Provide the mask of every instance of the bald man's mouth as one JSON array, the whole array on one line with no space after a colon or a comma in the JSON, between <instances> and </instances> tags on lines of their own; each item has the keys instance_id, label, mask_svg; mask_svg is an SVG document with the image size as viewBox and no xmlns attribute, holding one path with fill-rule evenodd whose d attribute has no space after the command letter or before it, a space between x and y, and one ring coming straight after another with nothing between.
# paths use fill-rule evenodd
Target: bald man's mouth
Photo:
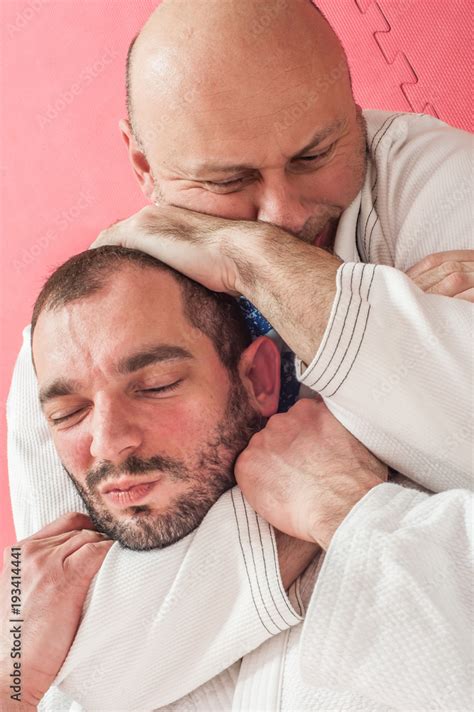
<instances>
[{"instance_id":1,"label":"bald man's mouth","mask_svg":"<svg viewBox=\"0 0 474 712\"><path fill-rule=\"evenodd\" d=\"M317 234L313 241L313 245L321 248L325 248L329 235L332 222L328 221L322 231Z\"/></svg>"},{"instance_id":2,"label":"bald man's mouth","mask_svg":"<svg viewBox=\"0 0 474 712\"><path fill-rule=\"evenodd\" d=\"M335 233L339 219L330 219L326 224L322 230L317 234L312 243L313 245L325 250L332 252L334 247Z\"/></svg>"}]
</instances>

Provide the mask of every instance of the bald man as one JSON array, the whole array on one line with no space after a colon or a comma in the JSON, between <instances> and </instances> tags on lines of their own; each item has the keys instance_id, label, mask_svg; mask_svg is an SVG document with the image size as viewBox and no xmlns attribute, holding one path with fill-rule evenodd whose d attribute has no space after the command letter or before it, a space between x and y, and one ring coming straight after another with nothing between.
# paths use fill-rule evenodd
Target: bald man
<instances>
[{"instance_id":1,"label":"bald man","mask_svg":"<svg viewBox=\"0 0 474 712\"><path fill-rule=\"evenodd\" d=\"M244 296L264 317L254 313L255 328L273 328L296 356L296 372L304 394L317 390L340 421L381 459L437 494L429 498L387 482L356 502L327 483L321 493L340 504L328 521L324 566L313 572L301 602L309 607L305 634L277 635L243 661L234 702L236 708L295 708L342 705L396 709L438 704L451 707L467 694L466 629L447 614L465 602L468 496L452 488L471 489L468 414L472 280L472 257L465 251L470 245L470 136L427 116L365 111L354 103L344 51L327 21L307 0L256 2L199 2L174 0L163 3L148 21L130 51L129 118L120 123L134 171L146 197L154 204L105 232L96 244L108 242L145 250L214 290ZM247 451L238 481L254 508L272 523L298 522L298 506L316 476L308 467L311 430L295 409L288 410L284 433L267 432L272 443L283 446L276 459L263 440ZM27 332L10 397L10 463L15 520L21 536L41 526L35 506L19 506L26 483L34 483L31 492L52 486L61 472L36 411ZM279 663L288 651L286 681L303 670L304 686L282 686ZM446 266L446 255L422 261L430 253L454 249L454 264ZM283 435L293 435L298 446L285 455ZM196 690L197 708L209 709L208 696ZM429 595L430 607L417 606L419 592ZM426 536L428 522L435 525L436 536ZM267 675L262 686L255 681L264 669ZM433 571L433 561L441 562L439 577ZM274 498L275 483L281 483L280 497ZM435 669L438 683L424 673ZM414 638L414 629L423 629L424 636ZM268 688L275 698L262 699Z\"/></svg>"}]
</instances>

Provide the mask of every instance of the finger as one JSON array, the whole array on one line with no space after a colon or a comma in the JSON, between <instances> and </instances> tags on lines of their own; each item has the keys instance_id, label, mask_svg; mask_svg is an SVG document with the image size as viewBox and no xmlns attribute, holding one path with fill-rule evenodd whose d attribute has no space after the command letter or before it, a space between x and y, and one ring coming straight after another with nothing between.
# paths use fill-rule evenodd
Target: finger
<instances>
[{"instance_id":1,"label":"finger","mask_svg":"<svg viewBox=\"0 0 474 712\"><path fill-rule=\"evenodd\" d=\"M474 250L453 250L451 251L447 251L435 253L427 256L407 270L406 274L412 278L418 276L439 266L445 262L463 262L474 261Z\"/></svg>"},{"instance_id":2,"label":"finger","mask_svg":"<svg viewBox=\"0 0 474 712\"><path fill-rule=\"evenodd\" d=\"M469 302L474 303L474 288L470 288L459 294L455 296L455 298L464 300Z\"/></svg>"},{"instance_id":3,"label":"finger","mask_svg":"<svg viewBox=\"0 0 474 712\"><path fill-rule=\"evenodd\" d=\"M111 231L105 231L100 233L94 242L90 245L89 249L95 249L100 247L104 245L109 245L116 244L116 239L114 242L114 233Z\"/></svg>"},{"instance_id":4,"label":"finger","mask_svg":"<svg viewBox=\"0 0 474 712\"><path fill-rule=\"evenodd\" d=\"M428 293L454 297L474 287L474 271L472 272L455 272L445 277L427 290Z\"/></svg>"},{"instance_id":5,"label":"finger","mask_svg":"<svg viewBox=\"0 0 474 712\"><path fill-rule=\"evenodd\" d=\"M448 276L458 273L469 273L474 271L474 262L446 262L441 265L416 277L410 277L423 291L427 291Z\"/></svg>"},{"instance_id":6,"label":"finger","mask_svg":"<svg viewBox=\"0 0 474 712\"><path fill-rule=\"evenodd\" d=\"M64 560L64 571L68 574L68 578L72 575L77 578L77 582L81 585L88 584L92 578L96 575L103 563L103 562L114 542L111 540L104 540L96 542L89 542L82 546Z\"/></svg>"},{"instance_id":7,"label":"finger","mask_svg":"<svg viewBox=\"0 0 474 712\"><path fill-rule=\"evenodd\" d=\"M70 532L73 530L81 529L88 529L95 530L93 523L87 515L76 512L72 512L63 515L24 540L22 541L28 541L37 539L41 539L59 534Z\"/></svg>"},{"instance_id":8,"label":"finger","mask_svg":"<svg viewBox=\"0 0 474 712\"><path fill-rule=\"evenodd\" d=\"M60 553L63 559L65 559L74 553L83 546L89 543L97 543L103 541L112 541L110 538L99 532L86 529L74 532L72 536L67 539L61 544Z\"/></svg>"},{"instance_id":9,"label":"finger","mask_svg":"<svg viewBox=\"0 0 474 712\"><path fill-rule=\"evenodd\" d=\"M101 231L95 241L90 245L89 249L94 249L103 245L110 244L117 244L121 241L118 239L119 235L119 228L112 229L120 223L123 223L127 218L116 221L110 225L105 229Z\"/></svg>"}]
</instances>

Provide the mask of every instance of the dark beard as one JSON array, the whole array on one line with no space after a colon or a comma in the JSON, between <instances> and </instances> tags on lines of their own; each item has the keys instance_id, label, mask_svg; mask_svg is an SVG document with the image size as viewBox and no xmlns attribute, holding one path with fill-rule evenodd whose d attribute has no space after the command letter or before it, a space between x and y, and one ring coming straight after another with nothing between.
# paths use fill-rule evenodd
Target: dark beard
<instances>
[{"instance_id":1,"label":"dark beard","mask_svg":"<svg viewBox=\"0 0 474 712\"><path fill-rule=\"evenodd\" d=\"M196 467L191 469L179 460L157 455L145 460L132 454L118 469L106 461L86 475L86 488L78 482L71 473L66 470L84 502L90 517L96 528L121 543L124 547L135 550L147 550L166 547L188 535L200 524L211 507L223 493L235 485L234 464L239 454L247 445L252 435L263 428L267 420L251 407L247 393L238 376L233 376L226 411L210 438L201 450ZM157 513L148 505L127 507L130 515L126 521L119 521L105 508L96 488L107 479L118 478L120 474L137 475L152 471L161 471L173 482L189 482L190 492L176 497L169 502L166 512Z\"/></svg>"}]
</instances>

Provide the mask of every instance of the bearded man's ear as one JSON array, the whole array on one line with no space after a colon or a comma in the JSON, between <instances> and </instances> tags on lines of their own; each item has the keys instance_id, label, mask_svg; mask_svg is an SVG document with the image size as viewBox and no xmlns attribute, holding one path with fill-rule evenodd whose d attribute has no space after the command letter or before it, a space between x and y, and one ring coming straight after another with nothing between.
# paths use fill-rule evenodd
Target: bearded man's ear
<instances>
[{"instance_id":1,"label":"bearded man's ear","mask_svg":"<svg viewBox=\"0 0 474 712\"><path fill-rule=\"evenodd\" d=\"M268 336L260 336L242 353L239 365L239 373L241 380L244 385L255 408L265 417L269 417L277 412L280 393L280 352L275 343Z\"/></svg>"}]
</instances>

